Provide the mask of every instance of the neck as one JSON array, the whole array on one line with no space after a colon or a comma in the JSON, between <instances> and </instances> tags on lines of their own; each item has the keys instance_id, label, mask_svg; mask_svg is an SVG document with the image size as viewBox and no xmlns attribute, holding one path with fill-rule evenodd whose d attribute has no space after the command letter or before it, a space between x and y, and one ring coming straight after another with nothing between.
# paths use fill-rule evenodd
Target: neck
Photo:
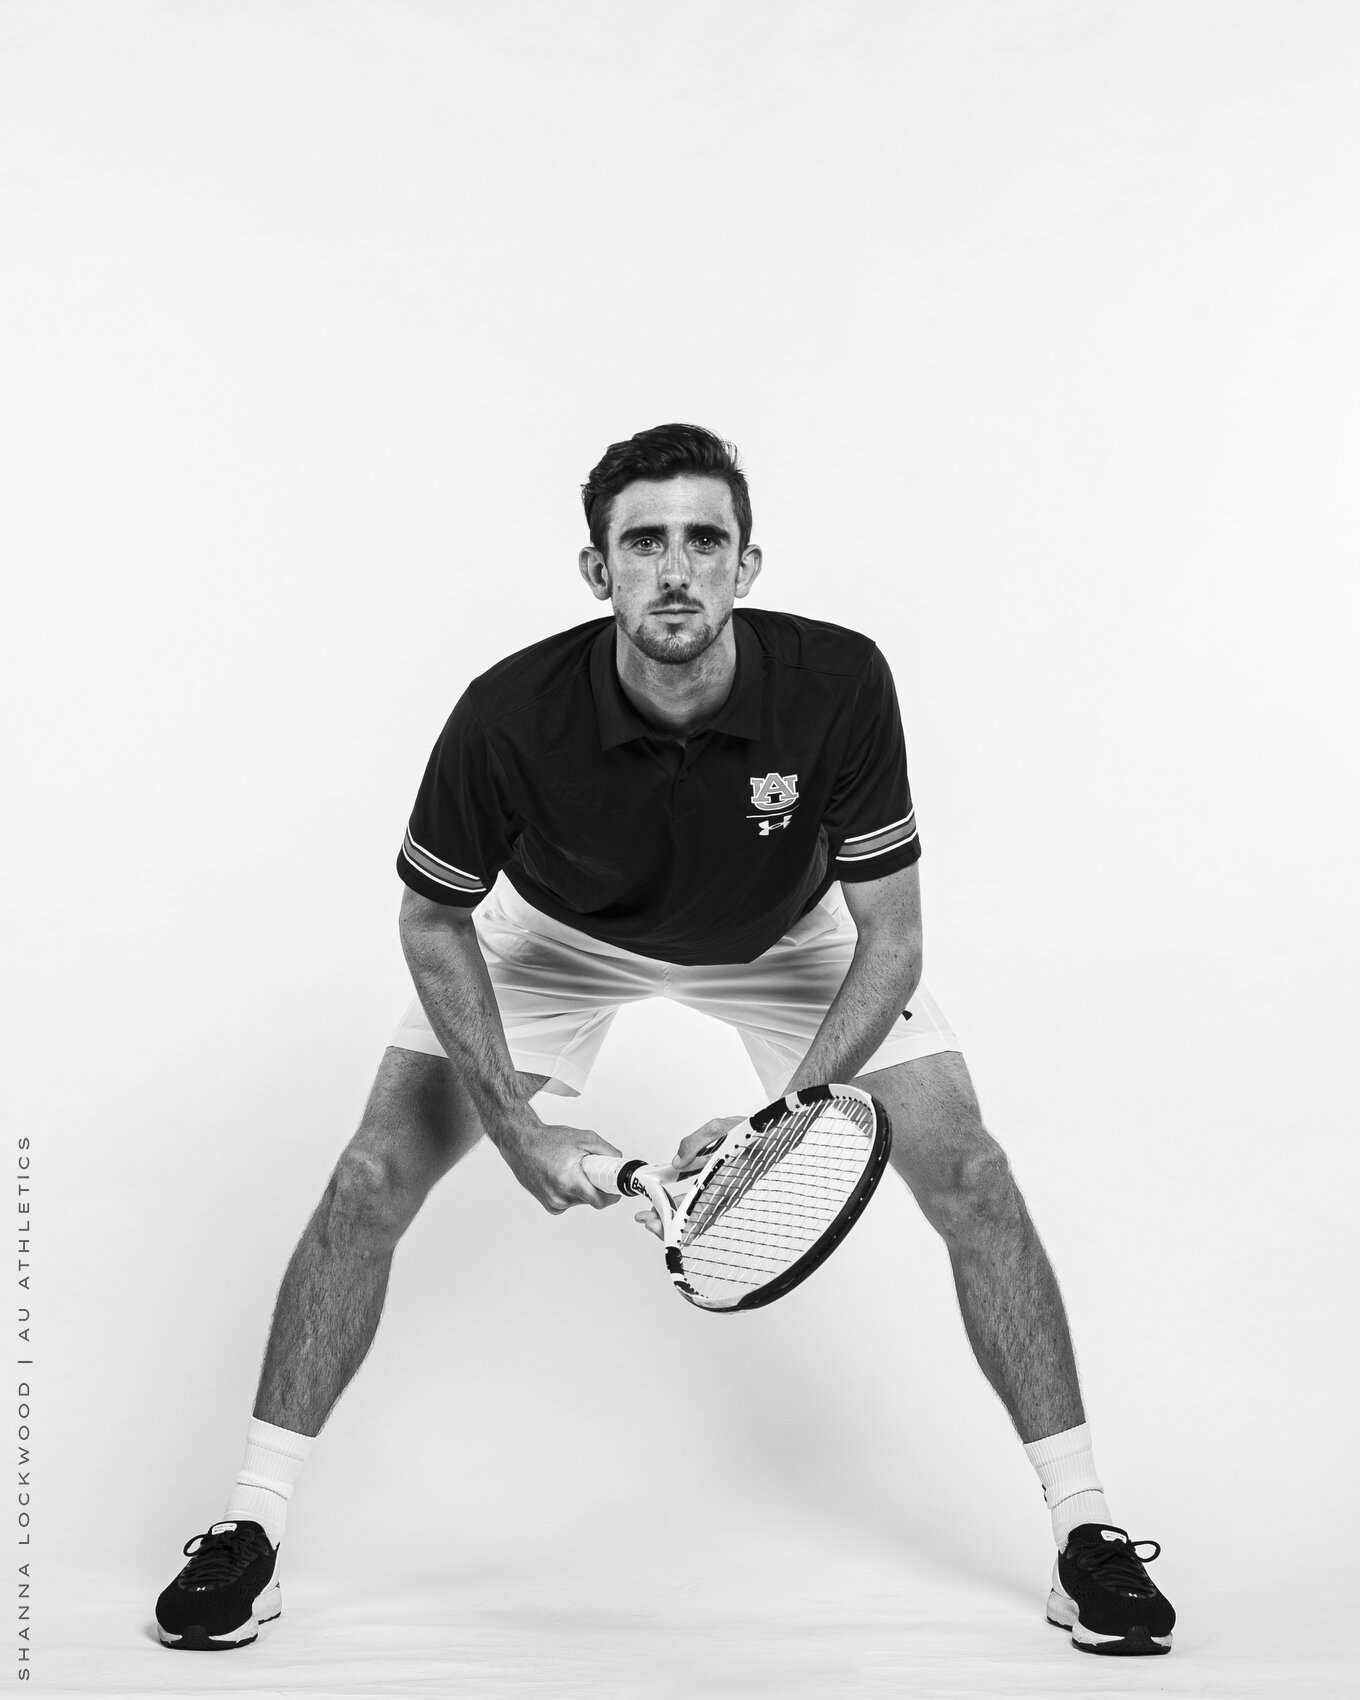
<instances>
[{"instance_id":1,"label":"neck","mask_svg":"<svg viewBox=\"0 0 1360 1700\"><path fill-rule=\"evenodd\" d=\"M625 695L646 719L681 736L703 723L719 710L730 693L735 675L737 646L730 618L716 639L703 654L690 663L665 664L654 661L638 650L616 626L616 661L619 680Z\"/></svg>"}]
</instances>

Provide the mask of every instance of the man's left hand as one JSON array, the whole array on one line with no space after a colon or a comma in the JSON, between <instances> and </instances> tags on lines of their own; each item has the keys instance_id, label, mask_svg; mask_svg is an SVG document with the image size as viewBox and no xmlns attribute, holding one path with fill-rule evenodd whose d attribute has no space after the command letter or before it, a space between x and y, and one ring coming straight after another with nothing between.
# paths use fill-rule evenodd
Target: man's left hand
<instances>
[{"instance_id":1,"label":"man's left hand","mask_svg":"<svg viewBox=\"0 0 1360 1700\"><path fill-rule=\"evenodd\" d=\"M740 1115L712 1119L682 1141L672 1162L673 1167L681 1172L702 1167L702 1154L706 1154L706 1148L715 1148L732 1128L744 1120ZM634 1219L659 1238L663 1237L661 1223L654 1209L649 1206L635 1214Z\"/></svg>"},{"instance_id":2,"label":"man's left hand","mask_svg":"<svg viewBox=\"0 0 1360 1700\"><path fill-rule=\"evenodd\" d=\"M741 1116L713 1118L682 1141L673 1160L673 1166L682 1171L695 1166L697 1160L706 1147L716 1148L731 1129L741 1123L745 1118Z\"/></svg>"}]
</instances>

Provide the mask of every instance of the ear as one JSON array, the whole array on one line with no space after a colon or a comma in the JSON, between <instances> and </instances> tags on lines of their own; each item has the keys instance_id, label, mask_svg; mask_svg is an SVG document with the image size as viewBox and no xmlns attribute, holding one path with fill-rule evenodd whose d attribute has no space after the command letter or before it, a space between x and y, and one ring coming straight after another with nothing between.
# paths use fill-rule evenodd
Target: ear
<instances>
[{"instance_id":1,"label":"ear","mask_svg":"<svg viewBox=\"0 0 1360 1700\"><path fill-rule=\"evenodd\" d=\"M745 597L761 570L763 562L762 552L759 547L749 546L742 553L739 563L735 592L736 597Z\"/></svg>"},{"instance_id":2,"label":"ear","mask_svg":"<svg viewBox=\"0 0 1360 1700\"><path fill-rule=\"evenodd\" d=\"M612 595L608 571L603 554L592 546L581 549L578 559L579 571L596 598L600 600L608 600Z\"/></svg>"}]
</instances>

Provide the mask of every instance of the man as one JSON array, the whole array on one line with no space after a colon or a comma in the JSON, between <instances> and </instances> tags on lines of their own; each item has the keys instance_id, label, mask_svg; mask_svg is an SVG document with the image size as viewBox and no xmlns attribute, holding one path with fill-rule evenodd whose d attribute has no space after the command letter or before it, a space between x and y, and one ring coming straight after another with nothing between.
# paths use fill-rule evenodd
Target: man
<instances>
[{"instance_id":1,"label":"man","mask_svg":"<svg viewBox=\"0 0 1360 1700\"><path fill-rule=\"evenodd\" d=\"M1058 1547L1047 1614L1087 1651L1167 1652L1175 1615L1109 1511L1096 1473L1060 1291L1002 1151L985 1129L956 1038L920 981L919 846L893 680L870 640L836 626L769 612L733 612L760 572L747 485L731 446L696 426L663 425L611 446L582 490L591 543L579 554L582 578L613 615L534 644L476 679L456 706L431 756L397 865L406 886L399 929L418 995L385 1053L364 1116L291 1260L280 1290L241 1473L221 1521L186 1545L191 1561L157 1601L161 1641L191 1650L245 1646L281 1608L275 1564L293 1484L315 1436L368 1350L382 1310L392 1252L432 1186L485 1133L521 1184L550 1212L611 1203L582 1174L584 1154L620 1155L594 1132L545 1120L536 1095L579 1093L618 1006L641 996L668 995L736 1026L770 1098L809 1084L853 1080L885 1103L895 1132L891 1161L948 1247L967 1335L1042 1482ZM707 1124L680 1144L681 1163L737 1117Z\"/></svg>"}]
</instances>

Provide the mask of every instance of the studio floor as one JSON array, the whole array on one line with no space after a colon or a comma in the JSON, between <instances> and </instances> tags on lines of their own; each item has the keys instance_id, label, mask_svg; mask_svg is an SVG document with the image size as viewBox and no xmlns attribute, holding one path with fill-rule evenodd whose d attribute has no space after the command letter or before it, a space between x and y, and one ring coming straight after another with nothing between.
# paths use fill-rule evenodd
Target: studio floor
<instances>
[{"instance_id":1,"label":"studio floor","mask_svg":"<svg viewBox=\"0 0 1360 1700\"><path fill-rule=\"evenodd\" d=\"M362 1553L336 1554L330 1571L282 1572L285 1613L253 1646L224 1656L173 1654L156 1644L150 1609L159 1582L91 1578L90 1608L62 1630L60 1649L38 1647L34 1689L44 1695L188 1695L228 1693L346 1699L362 1696L590 1697L599 1700L737 1700L756 1696L801 1697L1138 1695L1247 1697L1352 1696L1360 1689L1360 1665L1344 1619L1283 1610L1272 1620L1259 1599L1229 1598L1178 1574L1174 1591L1183 1621L1170 1657L1114 1660L1083 1655L1043 1619L1046 1579L972 1578L878 1550L798 1553L784 1540L771 1547L736 1529L670 1540L659 1508L656 1551L542 1555L510 1562L427 1564L423 1573L362 1576Z\"/></svg>"}]
</instances>

